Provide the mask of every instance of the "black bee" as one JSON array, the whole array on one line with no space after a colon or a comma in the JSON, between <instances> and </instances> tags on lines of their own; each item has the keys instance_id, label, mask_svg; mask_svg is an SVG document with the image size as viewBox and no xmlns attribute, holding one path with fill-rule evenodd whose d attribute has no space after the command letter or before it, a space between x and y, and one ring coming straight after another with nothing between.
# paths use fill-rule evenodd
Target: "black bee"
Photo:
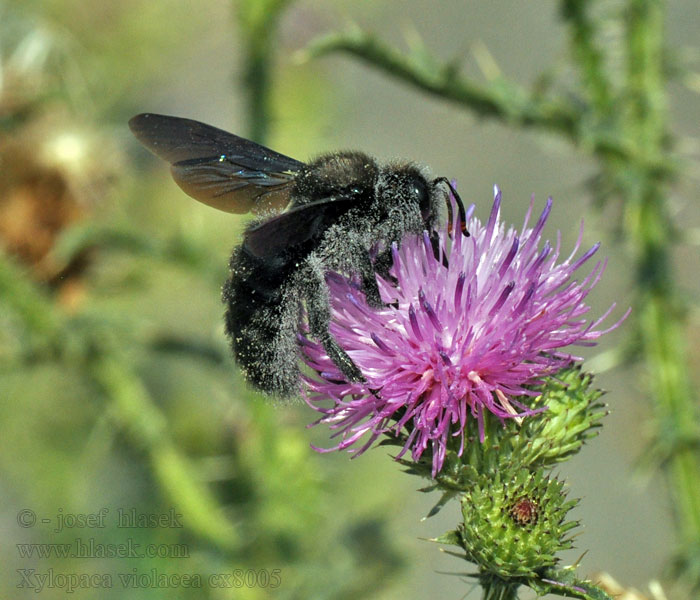
<instances>
[{"instance_id":1,"label":"black bee","mask_svg":"<svg viewBox=\"0 0 700 600\"><path fill-rule=\"evenodd\" d=\"M446 177L429 180L414 164L402 163L380 166L371 157L359 152L330 153L306 164L242 138L194 120L154 114L140 114L128 122L133 133L151 152L171 163L171 172L177 184L190 196L213 207L233 213L254 212L261 216L246 227L242 244L234 249L230 262L231 275L223 287L226 328L235 357L254 386L267 393L288 398L299 392L298 342L297 337L304 309L311 335L318 340L343 374L352 381L365 381L360 371L328 331L331 315L326 273L332 271L356 277L371 306L383 306L374 275L389 276L392 242L400 243L406 234L430 231L437 248L436 229L440 219L440 207L446 205L451 216L449 196L441 183L451 187ZM466 235L464 209L454 190L462 230Z\"/></svg>"}]
</instances>

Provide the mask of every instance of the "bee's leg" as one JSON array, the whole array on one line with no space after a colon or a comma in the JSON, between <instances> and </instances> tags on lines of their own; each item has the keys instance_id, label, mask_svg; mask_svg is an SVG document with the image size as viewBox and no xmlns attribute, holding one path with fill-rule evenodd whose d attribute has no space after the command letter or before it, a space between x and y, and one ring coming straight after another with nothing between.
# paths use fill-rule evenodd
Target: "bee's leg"
<instances>
[{"instance_id":1,"label":"bee's leg","mask_svg":"<svg viewBox=\"0 0 700 600\"><path fill-rule=\"evenodd\" d=\"M273 344L273 359L269 361L270 378L275 395L285 398L293 397L298 395L300 386L298 359L296 344L296 335L299 325L301 303L294 293L285 289L285 300L282 304L277 314L279 319L277 332Z\"/></svg>"},{"instance_id":2,"label":"bee's leg","mask_svg":"<svg viewBox=\"0 0 700 600\"><path fill-rule=\"evenodd\" d=\"M449 262L447 258L446 253L440 249L440 239L436 231L432 231L430 235L430 240L433 251L434 256L436 260L440 260L440 255L442 254L441 260L442 264L445 268L449 268Z\"/></svg>"},{"instance_id":3,"label":"bee's leg","mask_svg":"<svg viewBox=\"0 0 700 600\"><path fill-rule=\"evenodd\" d=\"M374 308L382 308L387 305L381 298L380 292L377 284L376 275L380 275L384 280L394 280L388 273L393 263L392 253L390 249L384 249L376 258L373 263L369 262L369 269L363 272L363 290L365 293L368 304Z\"/></svg>"},{"instance_id":4,"label":"bee's leg","mask_svg":"<svg viewBox=\"0 0 700 600\"><path fill-rule=\"evenodd\" d=\"M374 308L380 308L384 306L376 280L375 272L372 270L371 272L363 274L362 281L362 289L365 294L366 299L369 305Z\"/></svg>"},{"instance_id":5,"label":"bee's leg","mask_svg":"<svg viewBox=\"0 0 700 600\"><path fill-rule=\"evenodd\" d=\"M323 262L312 256L307 259L307 267L299 271L299 285L303 287L303 295L305 299L311 335L319 341L330 358L348 380L356 382L365 382L366 380L360 370L331 334L329 328L331 319L330 298L328 289L325 279L325 270Z\"/></svg>"}]
</instances>

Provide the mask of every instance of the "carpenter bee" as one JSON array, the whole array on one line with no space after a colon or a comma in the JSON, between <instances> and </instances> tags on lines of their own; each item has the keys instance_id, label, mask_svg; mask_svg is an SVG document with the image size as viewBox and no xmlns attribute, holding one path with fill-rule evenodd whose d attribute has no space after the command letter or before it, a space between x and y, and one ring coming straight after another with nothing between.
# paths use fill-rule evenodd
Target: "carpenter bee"
<instances>
[{"instance_id":1,"label":"carpenter bee","mask_svg":"<svg viewBox=\"0 0 700 600\"><path fill-rule=\"evenodd\" d=\"M223 288L223 300L226 305L225 324L235 358L254 387L274 396L291 397L299 394L298 334L305 313L310 335L320 342L343 375L351 381L365 381L361 372L329 332L331 313L326 274L333 271L356 279L371 306L383 306L375 276L389 277L392 243L399 244L406 234L430 231L437 252L437 229L443 204L453 216L446 183L455 198L462 231L466 236L464 207L446 177L429 180L418 167L408 162L380 166L374 159L361 152L339 152L326 154L306 164L253 142L191 119L142 113L130 119L129 126L140 142L156 155L170 163L174 180L186 193L197 200L221 210L236 213L254 212L259 216L246 227L241 244L234 249L230 262L230 275Z\"/></svg>"}]
</instances>

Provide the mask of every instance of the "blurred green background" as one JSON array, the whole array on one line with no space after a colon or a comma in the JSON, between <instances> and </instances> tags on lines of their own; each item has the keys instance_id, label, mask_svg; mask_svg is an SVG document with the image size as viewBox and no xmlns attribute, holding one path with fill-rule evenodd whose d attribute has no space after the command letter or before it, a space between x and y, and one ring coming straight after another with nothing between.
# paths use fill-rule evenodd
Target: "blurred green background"
<instances>
[{"instance_id":1,"label":"blurred green background","mask_svg":"<svg viewBox=\"0 0 700 600\"><path fill-rule=\"evenodd\" d=\"M82 598L461 598L471 587L464 579L465 565L422 539L439 535L457 522L456 503L428 521L420 520L438 498L415 491L422 484L404 475L382 448L351 462L345 454L319 455L308 445L329 446L328 430L305 428L317 417L306 405L277 406L247 390L227 350L219 296L228 256L246 220L195 203L171 182L167 167L153 158L131 137L125 122L137 112L156 112L193 118L248 136L252 122L243 77L246 35L240 10L269 2L153 0L5 0L0 3L0 238L5 250L0 277L0 597L36 598L39 574L53 573L54 586L41 589L42 599L66 597L60 574L109 573L112 588L75 590ZM615 300L623 310L631 303L631 262L613 232L620 217L614 206L595 211L588 188L595 164L555 137L474 118L464 111L401 85L344 56L302 61L298 52L317 36L355 23L398 45L419 35L438 56L463 55L465 73L480 78L499 69L523 86L564 61L567 49L556 3L395 0L368 2L290 2L268 30L273 36L267 145L303 161L322 151L358 148L385 160L401 156L430 166L433 173L456 178L464 201L476 203L478 216L486 217L494 183L503 189L505 219L518 224L533 192L541 205L549 194L556 201L548 227L550 240L561 230L564 250L573 247L582 216L586 221L585 246L602 239L609 268L590 301L598 315ZM600 436L560 470L581 502L574 515L586 525L575 549L562 558L571 564L587 549L580 568L583 576L606 570L623 584L642 588L661 575L672 546L671 509L662 480L634 472L646 442L645 372L640 367L610 371L597 377L612 411ZM671 120L693 175L670 201L676 222L698 225L697 133L700 120L697 79L671 88ZM76 538L100 544L156 544L162 553L185 552L181 557L73 558L27 556L27 544L73 543ZM145 574L145 584L159 574L253 573L257 584L231 588L126 587L117 574ZM700 17L695 0L669 3L668 38L676 49L696 48ZM183 527L117 528L118 509L150 514L180 513ZM697 247L680 251L675 265L685 294L699 293ZM58 528L58 516L96 513L106 507L105 527ZM584 354L590 358L623 342L624 326ZM23 508L37 515L33 526L17 522ZM700 366L698 344L691 348L691 368ZM279 569L279 585L273 588L264 578ZM696 318L689 339L699 338Z\"/></svg>"}]
</instances>

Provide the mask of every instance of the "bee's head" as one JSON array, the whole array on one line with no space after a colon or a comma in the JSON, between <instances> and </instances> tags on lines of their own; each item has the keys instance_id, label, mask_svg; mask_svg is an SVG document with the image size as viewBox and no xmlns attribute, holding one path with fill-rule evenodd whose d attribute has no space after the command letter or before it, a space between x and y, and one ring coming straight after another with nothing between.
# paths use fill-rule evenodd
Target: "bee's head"
<instances>
[{"instance_id":1,"label":"bee's head","mask_svg":"<svg viewBox=\"0 0 700 600\"><path fill-rule=\"evenodd\" d=\"M404 164L389 166L381 170L376 182L375 197L381 220L402 221L405 225L405 229L418 233L424 229L434 229L439 220L439 193L420 170L417 166Z\"/></svg>"},{"instance_id":2,"label":"bee's head","mask_svg":"<svg viewBox=\"0 0 700 600\"><path fill-rule=\"evenodd\" d=\"M462 231L466 234L466 222L465 211L459 195L446 177L429 180L417 166L409 165L392 166L381 170L376 185L376 200L382 219L388 219L395 222L401 222L404 230L419 233L424 230L434 231L438 228L446 206L450 222L454 221L452 197L454 198Z\"/></svg>"}]
</instances>

